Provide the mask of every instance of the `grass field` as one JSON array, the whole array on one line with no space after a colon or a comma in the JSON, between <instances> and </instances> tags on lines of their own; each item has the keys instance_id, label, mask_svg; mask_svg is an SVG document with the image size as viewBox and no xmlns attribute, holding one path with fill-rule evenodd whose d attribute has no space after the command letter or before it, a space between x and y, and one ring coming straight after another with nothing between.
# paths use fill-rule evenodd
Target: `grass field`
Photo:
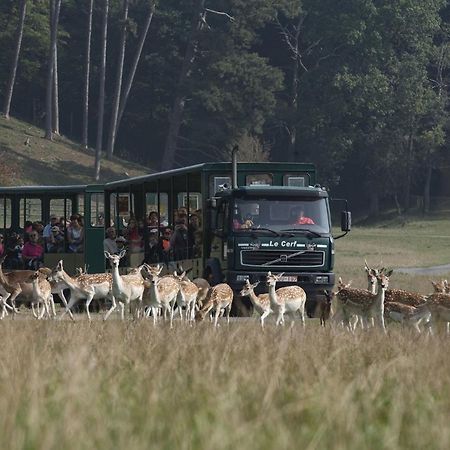
<instances>
[{"instance_id":1,"label":"grass field","mask_svg":"<svg viewBox=\"0 0 450 450\"><path fill-rule=\"evenodd\" d=\"M176 322L173 330L162 324L154 328L151 322L87 321L81 315L76 322L60 321L4 320L0 325L0 448L54 449L59 448L252 449L446 449L450 448L450 361L447 350L450 340L445 336L419 336L397 326L389 326L387 337L376 331L362 332L352 335L336 328L319 329L315 320L308 320L305 328L276 328L269 322L262 333L256 321L233 322L214 331L208 322L191 327ZM337 241L337 273L359 285L365 286L363 269L364 257L375 264L382 258L386 266L424 266L446 263L450 239L445 217L421 223L413 221L400 228L375 227L355 229L347 238ZM426 277L393 276L391 284L428 292L430 288Z\"/></svg>"}]
</instances>

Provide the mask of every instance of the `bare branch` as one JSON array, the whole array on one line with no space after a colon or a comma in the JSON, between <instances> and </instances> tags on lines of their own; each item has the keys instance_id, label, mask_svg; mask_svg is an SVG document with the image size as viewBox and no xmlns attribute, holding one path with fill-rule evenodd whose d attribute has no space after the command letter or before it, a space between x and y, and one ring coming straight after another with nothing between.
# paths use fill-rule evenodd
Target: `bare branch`
<instances>
[{"instance_id":1,"label":"bare branch","mask_svg":"<svg viewBox=\"0 0 450 450\"><path fill-rule=\"evenodd\" d=\"M231 22L234 22L236 20L232 16L225 12L213 10L208 8L205 8L205 11L208 12L219 15L223 15L227 17Z\"/></svg>"}]
</instances>

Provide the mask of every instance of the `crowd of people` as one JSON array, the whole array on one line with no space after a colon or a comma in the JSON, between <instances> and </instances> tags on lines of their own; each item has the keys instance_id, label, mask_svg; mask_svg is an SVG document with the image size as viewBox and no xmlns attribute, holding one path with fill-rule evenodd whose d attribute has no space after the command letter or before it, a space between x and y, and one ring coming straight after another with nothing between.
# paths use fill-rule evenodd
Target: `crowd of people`
<instances>
[{"instance_id":1,"label":"crowd of people","mask_svg":"<svg viewBox=\"0 0 450 450\"><path fill-rule=\"evenodd\" d=\"M188 216L187 208L182 207L174 211L173 222L173 227L169 226L166 220L159 221L157 211L151 211L145 220L137 220L134 216L130 217L127 226L118 232L115 227L109 227L106 231L106 236L104 240L104 250L112 254L118 254L125 248L130 254L137 253L144 253L143 262L152 263L162 262L167 264L171 261L197 257L201 256L202 233L201 226L201 211L196 211ZM147 244L146 249L144 236L147 231Z\"/></svg>"},{"instance_id":2,"label":"crowd of people","mask_svg":"<svg viewBox=\"0 0 450 450\"><path fill-rule=\"evenodd\" d=\"M6 239L3 235L0 235L0 258L4 258L3 268L14 270L17 269L37 269L43 265L43 261L44 253L79 253L83 251L84 236L83 229L83 219L79 214L75 214L70 217L70 221L66 221L64 217L59 217L56 215L52 215L48 224L44 225L42 221L26 221L22 233L11 232Z\"/></svg>"},{"instance_id":3,"label":"crowd of people","mask_svg":"<svg viewBox=\"0 0 450 450\"><path fill-rule=\"evenodd\" d=\"M183 207L174 212L173 221L174 226L168 226L166 220L158 221L158 212L152 211L145 220L137 220L133 215L129 218L127 223L118 231L114 226L107 228L104 243L104 250L112 254L119 254L124 248L130 253L144 253L143 260L148 263L166 262L201 256L202 233L201 229L200 210L188 215L187 209ZM40 221L32 222L26 221L22 233L11 232L7 237L0 234L0 258L4 258L3 267L10 270L21 269L36 269L42 266L44 253L82 253L84 248L84 230L83 217L77 214L73 214L69 221L55 215L51 215L49 223L45 225ZM144 238L147 231L147 239Z\"/></svg>"}]
</instances>

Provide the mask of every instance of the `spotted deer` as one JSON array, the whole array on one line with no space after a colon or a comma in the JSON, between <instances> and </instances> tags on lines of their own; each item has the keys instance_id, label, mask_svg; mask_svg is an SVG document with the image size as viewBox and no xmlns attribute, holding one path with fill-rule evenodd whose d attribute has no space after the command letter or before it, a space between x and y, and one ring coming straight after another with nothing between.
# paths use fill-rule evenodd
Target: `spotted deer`
<instances>
[{"instance_id":1,"label":"spotted deer","mask_svg":"<svg viewBox=\"0 0 450 450\"><path fill-rule=\"evenodd\" d=\"M428 305L425 304L417 307L395 302L385 302L384 309L385 319L389 319L391 320L413 328L419 333L421 333L420 324L423 322L428 323L430 316Z\"/></svg>"},{"instance_id":2,"label":"spotted deer","mask_svg":"<svg viewBox=\"0 0 450 450\"><path fill-rule=\"evenodd\" d=\"M186 320L192 322L195 318L195 311L196 301L199 293L199 289L195 283L191 282L184 271L181 275L174 272L174 278L178 280L179 285L179 289L176 300L177 305L180 310L180 316L183 321L183 308L185 308L186 313Z\"/></svg>"},{"instance_id":3,"label":"spotted deer","mask_svg":"<svg viewBox=\"0 0 450 450\"><path fill-rule=\"evenodd\" d=\"M433 335L436 330L441 328L448 333L448 322L450 322L450 295L445 293L433 293L427 297L427 303L428 309L430 313L430 331Z\"/></svg>"},{"instance_id":4,"label":"spotted deer","mask_svg":"<svg viewBox=\"0 0 450 450\"><path fill-rule=\"evenodd\" d=\"M86 299L85 307L89 321L91 319L89 307L93 299L100 299L111 298L112 294L112 276L108 273L88 274L84 273L72 278L64 269L63 262L61 259L53 270L49 278L51 283L54 283L54 290L59 288L62 292L66 288L70 289L70 298L69 302L65 304L65 310L61 316L61 320L67 313L73 321L74 319L71 309L82 299ZM65 300L63 293L63 303Z\"/></svg>"},{"instance_id":5,"label":"spotted deer","mask_svg":"<svg viewBox=\"0 0 450 450\"><path fill-rule=\"evenodd\" d=\"M269 288L269 296L271 308L277 317L276 321L276 325L284 324L284 314L286 313L292 318L291 326L294 325L295 312L299 312L303 328L305 325L305 313L306 293L300 286L289 286L276 289L276 283L279 281L283 274L278 274L278 275L268 272L266 280Z\"/></svg>"},{"instance_id":6,"label":"spotted deer","mask_svg":"<svg viewBox=\"0 0 450 450\"><path fill-rule=\"evenodd\" d=\"M50 282L47 279L47 274L38 270L28 277L33 287L33 297L31 303L33 314L37 319L42 319L45 313L49 319L50 318L56 316L55 306L54 305L52 291ZM42 311L39 311L41 304L42 306ZM37 312L36 314L35 307L37 307Z\"/></svg>"},{"instance_id":7,"label":"spotted deer","mask_svg":"<svg viewBox=\"0 0 450 450\"><path fill-rule=\"evenodd\" d=\"M265 319L272 311L270 303L270 298L268 293L256 295L254 289L258 286L259 282L251 284L247 278L244 286L240 292L240 296L249 296L250 300L253 305L255 311L260 315L260 319L261 327L263 328Z\"/></svg>"},{"instance_id":8,"label":"spotted deer","mask_svg":"<svg viewBox=\"0 0 450 450\"><path fill-rule=\"evenodd\" d=\"M146 285L140 269L137 273L131 273L127 275L120 275L119 268L120 259L124 257L127 251L123 250L119 255L111 254L106 251L104 252L105 256L109 261L112 268L112 286L111 290L112 294L112 305L103 319L106 321L112 312L117 309L117 301L119 304L122 320L124 320L124 313L125 305L129 306L131 302L135 301L139 303L136 309L136 317L139 317L142 307L144 290Z\"/></svg>"},{"instance_id":9,"label":"spotted deer","mask_svg":"<svg viewBox=\"0 0 450 450\"><path fill-rule=\"evenodd\" d=\"M430 280L433 287L435 293L445 293L449 294L450 292L450 288L447 280L445 279L443 279L437 282Z\"/></svg>"},{"instance_id":10,"label":"spotted deer","mask_svg":"<svg viewBox=\"0 0 450 450\"><path fill-rule=\"evenodd\" d=\"M211 288L202 309L198 310L195 316L196 320L204 320L206 316L212 311L214 311L214 326L218 327L218 319L221 314L226 313L228 324L233 300L233 291L229 285L225 283L221 283Z\"/></svg>"},{"instance_id":11,"label":"spotted deer","mask_svg":"<svg viewBox=\"0 0 450 450\"><path fill-rule=\"evenodd\" d=\"M384 315L384 301L385 293L389 283L389 277L392 273L392 269L386 273L383 271L377 274L377 293L373 294L364 289L344 288L338 291L336 295L337 301L340 307L345 325L352 331L349 325L349 320L352 315L359 316L366 324L368 319L373 317L376 324L385 332Z\"/></svg>"},{"instance_id":12,"label":"spotted deer","mask_svg":"<svg viewBox=\"0 0 450 450\"><path fill-rule=\"evenodd\" d=\"M165 319L166 321L168 312L170 316L170 326L172 327L173 323L174 307L180 287L179 281L173 275L161 277L159 276L163 268L163 266L152 267L145 264L143 269L146 271L150 281L149 285L144 292L144 303L148 306L147 311L147 318L152 311L154 324L156 324L158 313L159 310L163 310Z\"/></svg>"}]
</instances>

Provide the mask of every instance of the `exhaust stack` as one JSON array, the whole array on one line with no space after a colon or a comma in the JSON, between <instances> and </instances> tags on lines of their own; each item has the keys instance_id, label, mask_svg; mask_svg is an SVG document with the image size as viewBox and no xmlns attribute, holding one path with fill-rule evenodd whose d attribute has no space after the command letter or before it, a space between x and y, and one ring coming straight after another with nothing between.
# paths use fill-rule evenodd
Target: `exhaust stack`
<instances>
[{"instance_id":1,"label":"exhaust stack","mask_svg":"<svg viewBox=\"0 0 450 450\"><path fill-rule=\"evenodd\" d=\"M238 181L237 174L238 176L237 164L238 166L237 159L237 154L239 150L239 146L235 145L232 150L232 186L233 190L238 188Z\"/></svg>"}]
</instances>

